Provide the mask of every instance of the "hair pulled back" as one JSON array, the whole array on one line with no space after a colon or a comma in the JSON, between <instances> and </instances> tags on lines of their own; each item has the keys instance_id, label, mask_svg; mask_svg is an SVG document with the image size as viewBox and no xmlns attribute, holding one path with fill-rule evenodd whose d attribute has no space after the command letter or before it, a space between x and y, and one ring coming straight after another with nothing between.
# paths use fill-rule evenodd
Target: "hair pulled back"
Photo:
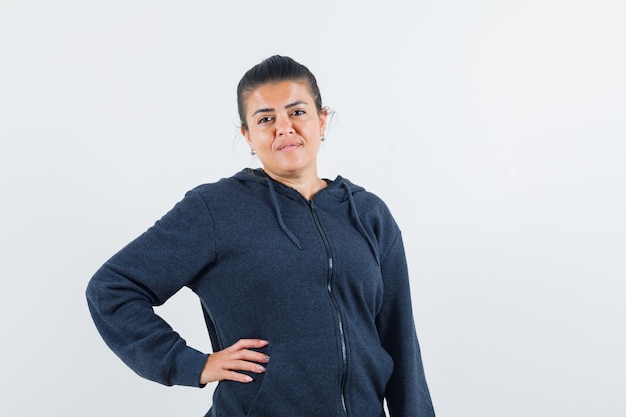
<instances>
[{"instance_id":1,"label":"hair pulled back","mask_svg":"<svg viewBox=\"0 0 626 417\"><path fill-rule=\"evenodd\" d=\"M245 111L245 100L248 94L265 84L272 83L278 83L284 81L300 81L304 82L308 85L311 95L314 100L318 113L322 112L322 104L321 95L315 78L308 68L289 57L278 55L274 55L264 60L247 71L239 82L237 89L237 99L238 111L242 128L248 130Z\"/></svg>"}]
</instances>

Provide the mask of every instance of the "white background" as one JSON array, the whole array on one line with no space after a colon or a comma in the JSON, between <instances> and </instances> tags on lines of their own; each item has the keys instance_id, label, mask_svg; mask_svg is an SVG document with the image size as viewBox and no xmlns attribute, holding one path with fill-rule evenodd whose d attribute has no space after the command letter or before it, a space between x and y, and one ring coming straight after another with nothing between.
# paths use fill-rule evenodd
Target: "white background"
<instances>
[{"instance_id":1,"label":"white background","mask_svg":"<svg viewBox=\"0 0 626 417\"><path fill-rule=\"evenodd\" d=\"M229 175L254 162L237 130L235 85L247 69L274 53L289 55L308 66L317 76L325 104L337 112L320 154L321 173L330 179L339 173L384 198L403 230L411 271L415 315L427 376L438 416L626 416L626 301L626 45L625 7L621 0L439 1L229 1L0 1L0 183L1 295L0 416L203 416L210 406L212 388L164 387L137 377L103 344L88 314L84 293L88 279L105 260L171 208L190 187ZM190 291L181 291L160 311L196 349L210 348L199 305Z\"/></svg>"}]
</instances>

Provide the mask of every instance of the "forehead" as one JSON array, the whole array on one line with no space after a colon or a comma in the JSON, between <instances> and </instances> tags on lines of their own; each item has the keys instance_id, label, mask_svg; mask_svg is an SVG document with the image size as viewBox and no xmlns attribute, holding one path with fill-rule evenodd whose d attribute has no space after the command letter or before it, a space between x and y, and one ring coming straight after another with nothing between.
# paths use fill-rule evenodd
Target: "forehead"
<instances>
[{"instance_id":1,"label":"forehead","mask_svg":"<svg viewBox=\"0 0 626 417\"><path fill-rule=\"evenodd\" d=\"M306 82L298 81L283 81L275 83L269 83L263 84L248 93L245 101L246 107L246 113L253 111L260 107L277 108L296 101L303 101L310 105L314 102Z\"/></svg>"}]
</instances>

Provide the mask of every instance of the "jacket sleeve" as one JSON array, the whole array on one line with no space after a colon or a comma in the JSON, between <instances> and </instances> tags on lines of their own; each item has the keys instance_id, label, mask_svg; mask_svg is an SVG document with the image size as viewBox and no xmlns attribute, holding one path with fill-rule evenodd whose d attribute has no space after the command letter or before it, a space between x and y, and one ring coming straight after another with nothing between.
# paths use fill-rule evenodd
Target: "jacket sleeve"
<instances>
[{"instance_id":1,"label":"jacket sleeve","mask_svg":"<svg viewBox=\"0 0 626 417\"><path fill-rule=\"evenodd\" d=\"M191 191L176 206L153 226L107 261L89 281L86 292L88 305L95 325L106 343L129 367L142 377L167 385L201 386L199 380L207 355L187 346L185 341L160 317L154 312L153 307L161 304L196 277L214 259L215 253L211 218L207 206L197 192Z\"/></svg>"},{"instance_id":2,"label":"jacket sleeve","mask_svg":"<svg viewBox=\"0 0 626 417\"><path fill-rule=\"evenodd\" d=\"M383 303L376 322L382 345L391 356L394 362L394 370L386 389L385 395L390 413L392 417L434 417L434 411L424 372L421 355L413 318L407 266L401 235L398 231L391 247L381 260L381 268L384 288Z\"/></svg>"}]
</instances>

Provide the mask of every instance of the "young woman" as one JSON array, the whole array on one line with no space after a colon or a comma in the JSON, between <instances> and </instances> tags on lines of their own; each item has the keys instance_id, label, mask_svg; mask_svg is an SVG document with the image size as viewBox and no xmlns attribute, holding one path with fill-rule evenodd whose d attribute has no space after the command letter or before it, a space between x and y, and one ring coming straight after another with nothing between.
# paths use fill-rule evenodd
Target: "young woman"
<instances>
[{"instance_id":1,"label":"young woman","mask_svg":"<svg viewBox=\"0 0 626 417\"><path fill-rule=\"evenodd\" d=\"M167 385L201 386L219 380L208 417L294 417L298 416L381 417L385 398L392 417L434 416L413 321L407 266L400 231L385 204L378 197L340 176L331 181L317 176L317 154L326 129L327 116L314 75L304 66L285 56L272 56L249 70L239 83L237 94L242 134L264 169L245 169L231 177L193 189L157 223L106 262L91 279L86 294L94 322L108 345L125 363L142 376ZM192 348L152 310L186 285L198 295L204 308L214 352L208 355Z\"/></svg>"}]
</instances>

